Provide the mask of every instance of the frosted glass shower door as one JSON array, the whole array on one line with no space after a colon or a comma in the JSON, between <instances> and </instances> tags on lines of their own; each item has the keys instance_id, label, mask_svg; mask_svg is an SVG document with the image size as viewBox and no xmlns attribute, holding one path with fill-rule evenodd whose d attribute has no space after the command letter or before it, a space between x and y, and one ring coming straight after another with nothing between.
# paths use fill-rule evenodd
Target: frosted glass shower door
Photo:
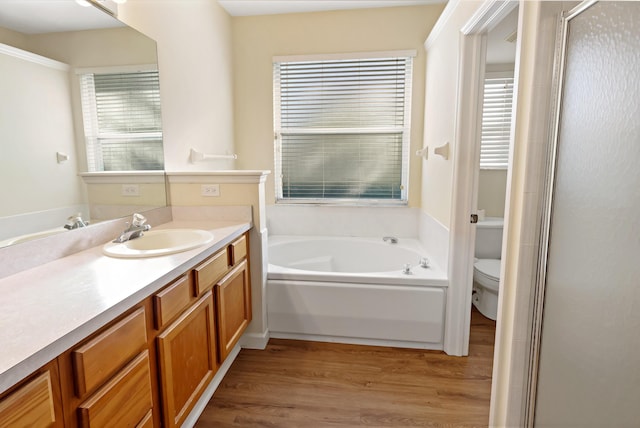
<instances>
[{"instance_id":1,"label":"frosted glass shower door","mask_svg":"<svg viewBox=\"0 0 640 428\"><path fill-rule=\"evenodd\" d=\"M599 2L569 19L552 207L536 403L534 425L541 427L640 427L640 2Z\"/></svg>"}]
</instances>

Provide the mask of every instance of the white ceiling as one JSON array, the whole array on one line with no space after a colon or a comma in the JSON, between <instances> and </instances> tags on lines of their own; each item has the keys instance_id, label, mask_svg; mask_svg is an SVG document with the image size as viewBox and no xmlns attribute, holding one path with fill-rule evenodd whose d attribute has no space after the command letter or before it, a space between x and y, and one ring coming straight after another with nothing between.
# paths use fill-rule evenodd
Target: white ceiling
<instances>
[{"instance_id":1,"label":"white ceiling","mask_svg":"<svg viewBox=\"0 0 640 428\"><path fill-rule=\"evenodd\" d=\"M232 16L268 15L275 14L294 13L352 9L407 6L423 5L443 3L447 0L218 0L218 3Z\"/></svg>"}]
</instances>

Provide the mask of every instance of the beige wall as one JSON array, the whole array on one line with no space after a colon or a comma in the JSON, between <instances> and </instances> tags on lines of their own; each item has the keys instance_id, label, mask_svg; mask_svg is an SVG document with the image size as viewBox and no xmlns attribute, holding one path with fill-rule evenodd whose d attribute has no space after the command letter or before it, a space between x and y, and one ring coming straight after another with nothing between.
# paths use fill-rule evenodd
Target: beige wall
<instances>
[{"instance_id":1,"label":"beige wall","mask_svg":"<svg viewBox=\"0 0 640 428\"><path fill-rule=\"evenodd\" d=\"M480 170L479 177L477 208L486 210L484 215L494 217L504 217L506 187L507 181L507 169L503 170Z\"/></svg>"},{"instance_id":2,"label":"beige wall","mask_svg":"<svg viewBox=\"0 0 640 428\"><path fill-rule=\"evenodd\" d=\"M266 227L266 219L261 209L264 205L264 196L263 187L253 183L219 183L219 179L215 177L211 177L210 184L219 184L220 195L217 197L205 197L201 195L201 183L170 183L171 204L175 206L245 206L250 205L253 209L253 222L260 231Z\"/></svg>"},{"instance_id":3,"label":"beige wall","mask_svg":"<svg viewBox=\"0 0 640 428\"><path fill-rule=\"evenodd\" d=\"M215 161L192 165L188 160L190 147L209 154L230 154L234 152L233 113L233 82L231 32L231 16L214 0L163 1L131 0L119 7L119 19L156 40L158 46L164 139L165 167L167 171L184 171L214 169L233 169L233 163L229 161Z\"/></svg>"},{"instance_id":4,"label":"beige wall","mask_svg":"<svg viewBox=\"0 0 640 428\"><path fill-rule=\"evenodd\" d=\"M424 52L422 45L444 6L440 5L340 11L314 13L275 15L233 18L234 85L236 150L239 156L238 165L240 169L274 170L273 131L272 56L329 53L341 53L415 49L418 53L414 65L411 147L410 154L421 148L423 128L422 124L424 97ZM420 162L416 156L410 155L409 205L419 206L420 190ZM273 204L275 199L274 178L270 175L266 184L267 204Z\"/></svg>"},{"instance_id":5,"label":"beige wall","mask_svg":"<svg viewBox=\"0 0 640 428\"><path fill-rule=\"evenodd\" d=\"M20 49L27 50L28 46L26 38L24 34L2 27L0 27L0 43L6 44Z\"/></svg>"},{"instance_id":6,"label":"beige wall","mask_svg":"<svg viewBox=\"0 0 640 428\"><path fill-rule=\"evenodd\" d=\"M30 51L64 62L75 67L98 67L120 65L128 65L151 64L156 63L156 47L154 41L129 28L115 28L109 29L51 33L40 35L32 35L27 37Z\"/></svg>"},{"instance_id":7,"label":"beige wall","mask_svg":"<svg viewBox=\"0 0 640 428\"><path fill-rule=\"evenodd\" d=\"M124 184L129 184L125 177L122 183L93 183L87 185L88 198L91 205L130 205L154 207L162 207L167 205L166 191L164 182L158 183L145 183L133 182L138 186L139 196L122 196L122 188Z\"/></svg>"},{"instance_id":8,"label":"beige wall","mask_svg":"<svg viewBox=\"0 0 640 428\"><path fill-rule=\"evenodd\" d=\"M481 2L463 1L458 4L444 26L436 34L431 35L428 42L425 106L425 120L424 145L429 147L429 160L423 161L421 205L422 210L449 229L450 223L452 196L452 177L455 158L456 116L456 103L458 80L458 61L460 29L480 6ZM433 149L446 143L450 142L450 155L448 160L433 154Z\"/></svg>"}]
</instances>

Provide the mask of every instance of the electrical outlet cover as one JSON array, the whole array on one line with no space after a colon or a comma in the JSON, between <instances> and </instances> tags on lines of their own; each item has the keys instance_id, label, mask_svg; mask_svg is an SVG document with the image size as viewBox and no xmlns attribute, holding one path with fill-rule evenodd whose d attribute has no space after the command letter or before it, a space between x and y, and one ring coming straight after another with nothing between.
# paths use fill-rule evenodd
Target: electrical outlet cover
<instances>
[{"instance_id":1,"label":"electrical outlet cover","mask_svg":"<svg viewBox=\"0 0 640 428\"><path fill-rule=\"evenodd\" d=\"M220 196L220 191L219 184L203 184L201 187L201 195L205 197L216 197Z\"/></svg>"}]
</instances>

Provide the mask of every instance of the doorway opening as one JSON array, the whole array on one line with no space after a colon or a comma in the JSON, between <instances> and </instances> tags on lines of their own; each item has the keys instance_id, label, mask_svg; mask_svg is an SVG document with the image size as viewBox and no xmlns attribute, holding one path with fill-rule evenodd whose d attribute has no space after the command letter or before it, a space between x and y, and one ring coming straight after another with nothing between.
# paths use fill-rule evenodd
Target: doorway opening
<instances>
[{"instance_id":1,"label":"doorway opening","mask_svg":"<svg viewBox=\"0 0 640 428\"><path fill-rule=\"evenodd\" d=\"M498 298L500 283L504 218L512 120L514 77L518 20L518 8L516 7L486 33L486 50L483 63L483 91L479 134L476 138L476 144L480 146L474 174L477 179L474 186L477 218L473 270L473 306L484 316L495 322L497 318Z\"/></svg>"}]
</instances>

